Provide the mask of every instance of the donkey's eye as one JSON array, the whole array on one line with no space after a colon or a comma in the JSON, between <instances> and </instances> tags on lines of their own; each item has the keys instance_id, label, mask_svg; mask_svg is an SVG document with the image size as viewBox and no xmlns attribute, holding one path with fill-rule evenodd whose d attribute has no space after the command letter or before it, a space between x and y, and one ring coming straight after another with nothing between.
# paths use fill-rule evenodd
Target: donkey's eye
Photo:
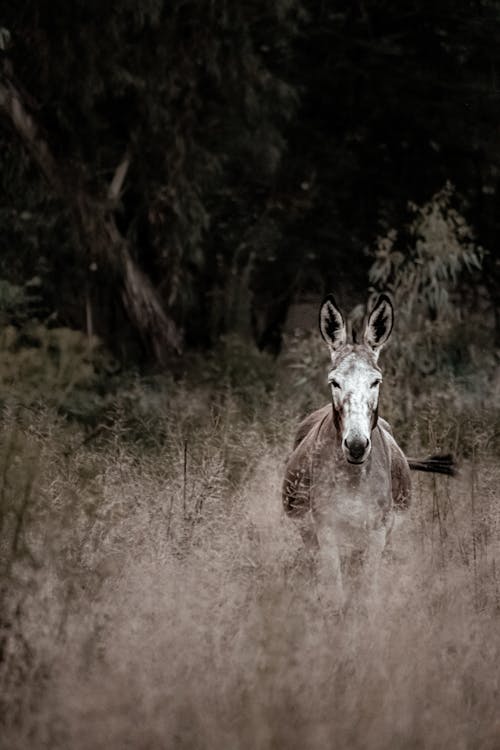
<instances>
[{"instance_id":1,"label":"donkey's eye","mask_svg":"<svg viewBox=\"0 0 500 750\"><path fill-rule=\"evenodd\" d=\"M334 388L336 388L340 389L341 386L340 385L335 379L330 378L329 380L329 384Z\"/></svg>"},{"instance_id":2,"label":"donkey's eye","mask_svg":"<svg viewBox=\"0 0 500 750\"><path fill-rule=\"evenodd\" d=\"M371 388L374 388L380 385L381 381L379 378L371 383Z\"/></svg>"}]
</instances>

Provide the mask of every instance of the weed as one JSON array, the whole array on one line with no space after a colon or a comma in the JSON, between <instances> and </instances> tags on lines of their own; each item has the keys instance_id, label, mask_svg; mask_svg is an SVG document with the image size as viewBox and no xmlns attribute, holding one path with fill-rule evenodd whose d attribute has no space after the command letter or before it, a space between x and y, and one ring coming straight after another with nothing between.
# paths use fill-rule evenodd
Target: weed
<instances>
[{"instance_id":1,"label":"weed","mask_svg":"<svg viewBox=\"0 0 500 750\"><path fill-rule=\"evenodd\" d=\"M391 550L384 562L379 592L368 604L366 613L351 611L341 623L326 619L312 584L314 575L294 525L280 514L280 483L294 425L305 403L315 398L303 382L295 384L300 367L277 371L277 388L255 401L228 385L223 392L211 386L137 381L116 397L111 420L91 440L85 429L48 410L5 410L0 425L0 498L2 534L0 689L2 733L6 747L93 748L97 747L272 748L497 747L499 738L498 707L500 518L496 493L500 474L489 435L496 430L493 417L466 422L458 410L448 413L431 397L405 434L408 447L429 451L449 447L458 430L457 445L467 445L459 479L414 477L413 506L398 524ZM403 423L401 407L386 394L387 410Z\"/></svg>"}]
</instances>

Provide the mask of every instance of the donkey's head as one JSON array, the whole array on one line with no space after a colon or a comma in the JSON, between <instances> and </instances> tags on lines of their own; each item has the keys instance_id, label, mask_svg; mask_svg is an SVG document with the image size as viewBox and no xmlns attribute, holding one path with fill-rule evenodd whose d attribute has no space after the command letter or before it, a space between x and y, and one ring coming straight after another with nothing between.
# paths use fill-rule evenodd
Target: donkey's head
<instances>
[{"instance_id":1,"label":"donkey's head","mask_svg":"<svg viewBox=\"0 0 500 750\"><path fill-rule=\"evenodd\" d=\"M329 348L331 354L332 366L328 376L328 381L331 387L334 422L340 437L343 453L348 462L355 464L363 464L371 453L371 433L377 422L379 388L382 378L377 362L380 351L390 337L393 324L393 308L390 300L384 293L378 299L369 316L363 336L363 342L359 344L348 344L345 321L331 294L327 296L320 307L319 318L320 331Z\"/></svg>"}]
</instances>

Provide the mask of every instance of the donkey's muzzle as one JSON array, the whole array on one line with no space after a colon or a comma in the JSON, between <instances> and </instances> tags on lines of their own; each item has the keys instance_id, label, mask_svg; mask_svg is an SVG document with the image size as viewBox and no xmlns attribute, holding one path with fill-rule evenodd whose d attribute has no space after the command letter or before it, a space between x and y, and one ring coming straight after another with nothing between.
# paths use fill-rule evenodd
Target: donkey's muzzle
<instances>
[{"instance_id":1,"label":"donkey's muzzle","mask_svg":"<svg viewBox=\"0 0 500 750\"><path fill-rule=\"evenodd\" d=\"M360 437L356 437L351 439L347 439L344 441L345 453L347 460L352 463L361 463L365 460L369 446L369 440L366 438Z\"/></svg>"}]
</instances>

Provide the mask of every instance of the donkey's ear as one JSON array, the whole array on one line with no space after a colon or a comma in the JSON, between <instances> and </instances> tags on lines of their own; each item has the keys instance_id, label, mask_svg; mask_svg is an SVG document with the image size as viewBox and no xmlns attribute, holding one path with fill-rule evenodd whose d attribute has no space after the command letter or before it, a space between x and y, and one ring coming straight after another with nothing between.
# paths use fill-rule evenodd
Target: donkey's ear
<instances>
[{"instance_id":1,"label":"donkey's ear","mask_svg":"<svg viewBox=\"0 0 500 750\"><path fill-rule=\"evenodd\" d=\"M385 344L389 338L393 327L394 317L393 307L390 298L385 294L381 294L369 316L364 335L364 342L373 350L377 357L381 349Z\"/></svg>"},{"instance_id":2,"label":"donkey's ear","mask_svg":"<svg viewBox=\"0 0 500 750\"><path fill-rule=\"evenodd\" d=\"M345 322L342 314L336 304L333 295L329 294L322 302L319 313L319 326L321 334L332 352L336 350L345 344L347 339Z\"/></svg>"}]
</instances>

